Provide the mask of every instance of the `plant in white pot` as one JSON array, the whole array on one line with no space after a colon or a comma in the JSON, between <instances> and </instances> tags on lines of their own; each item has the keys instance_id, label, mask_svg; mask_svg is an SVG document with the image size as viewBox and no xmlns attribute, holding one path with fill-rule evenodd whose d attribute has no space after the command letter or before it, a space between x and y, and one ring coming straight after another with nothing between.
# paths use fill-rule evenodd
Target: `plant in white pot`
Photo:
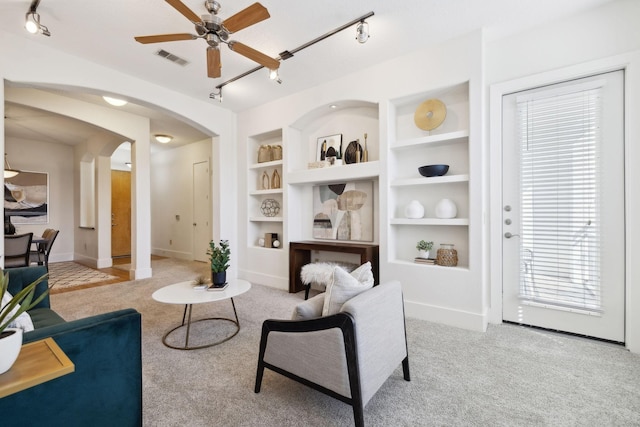
<instances>
[{"instance_id":1,"label":"plant in white pot","mask_svg":"<svg viewBox=\"0 0 640 427\"><path fill-rule=\"evenodd\" d=\"M221 240L219 244L212 240L209 247L207 253L210 259L210 264L212 279L212 287L222 287L226 282L226 271L229 267L230 256L230 252L228 240Z\"/></svg>"},{"instance_id":2,"label":"plant in white pot","mask_svg":"<svg viewBox=\"0 0 640 427\"><path fill-rule=\"evenodd\" d=\"M418 251L418 257L421 258L428 259L429 257L429 253L433 246L433 242L431 241L430 241L421 240L417 243L416 248Z\"/></svg>"},{"instance_id":3,"label":"plant in white pot","mask_svg":"<svg viewBox=\"0 0 640 427\"><path fill-rule=\"evenodd\" d=\"M22 345L22 339L23 329L10 326L20 315L34 307L46 297L50 288L47 289L34 300L34 296L37 285L49 276L46 274L22 289L22 290L12 297L8 290L9 278L9 273L0 270L0 354L0 374L9 370L14 363L18 356Z\"/></svg>"}]
</instances>

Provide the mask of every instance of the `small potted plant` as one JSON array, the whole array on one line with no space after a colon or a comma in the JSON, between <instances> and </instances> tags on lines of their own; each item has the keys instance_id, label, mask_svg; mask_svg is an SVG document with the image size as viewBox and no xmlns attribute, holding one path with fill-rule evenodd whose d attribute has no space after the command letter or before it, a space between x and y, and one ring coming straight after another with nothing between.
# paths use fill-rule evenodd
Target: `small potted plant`
<instances>
[{"instance_id":1,"label":"small potted plant","mask_svg":"<svg viewBox=\"0 0 640 427\"><path fill-rule=\"evenodd\" d=\"M222 287L226 282L226 271L229 267L230 256L230 252L228 240L221 240L218 246L214 240L210 241L210 246L207 252L208 256L209 254L212 280L212 286L217 287Z\"/></svg>"},{"instance_id":2,"label":"small potted plant","mask_svg":"<svg viewBox=\"0 0 640 427\"><path fill-rule=\"evenodd\" d=\"M421 258L428 259L429 257L429 252L432 248L433 247L433 243L434 242L430 241L421 240L417 243L416 248L418 251L418 257Z\"/></svg>"},{"instance_id":3,"label":"small potted plant","mask_svg":"<svg viewBox=\"0 0 640 427\"><path fill-rule=\"evenodd\" d=\"M13 296L8 293L9 274L1 270L0 271L0 354L2 354L2 360L0 360L0 374L9 370L19 355L22 343L22 329L9 327L9 325L23 313L34 307L44 299L48 293L50 288L47 289L34 300L35 291L38 284L47 278L47 273L24 288Z\"/></svg>"}]
</instances>

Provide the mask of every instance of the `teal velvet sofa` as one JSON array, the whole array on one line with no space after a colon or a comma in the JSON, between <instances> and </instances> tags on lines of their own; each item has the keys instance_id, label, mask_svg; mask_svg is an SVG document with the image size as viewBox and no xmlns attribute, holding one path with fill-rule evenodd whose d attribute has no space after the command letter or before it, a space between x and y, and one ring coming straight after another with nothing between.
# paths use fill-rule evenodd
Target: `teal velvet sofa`
<instances>
[{"instance_id":1,"label":"teal velvet sofa","mask_svg":"<svg viewBox=\"0 0 640 427\"><path fill-rule=\"evenodd\" d=\"M50 300L48 296L30 311L35 330L24 333L24 343L52 337L75 365L75 372L0 399L0 425L7 427L32 425L45 426L142 426L141 314L133 309L125 309L67 322L50 308ZM14 294L47 272L44 266L9 269L9 291ZM36 296L44 291L49 284L45 281L37 285Z\"/></svg>"}]
</instances>

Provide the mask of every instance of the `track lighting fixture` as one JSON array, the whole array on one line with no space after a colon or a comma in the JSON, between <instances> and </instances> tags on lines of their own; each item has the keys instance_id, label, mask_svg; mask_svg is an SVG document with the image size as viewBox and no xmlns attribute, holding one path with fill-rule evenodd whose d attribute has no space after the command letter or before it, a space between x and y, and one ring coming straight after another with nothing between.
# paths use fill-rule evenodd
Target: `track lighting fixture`
<instances>
[{"instance_id":1,"label":"track lighting fixture","mask_svg":"<svg viewBox=\"0 0 640 427\"><path fill-rule=\"evenodd\" d=\"M210 93L209 97L212 99L216 100L216 99L220 101L218 102L222 103L223 99L222 94L222 88L216 88L218 92L214 92Z\"/></svg>"},{"instance_id":2,"label":"track lighting fixture","mask_svg":"<svg viewBox=\"0 0 640 427\"><path fill-rule=\"evenodd\" d=\"M281 82L283 81L279 78L279 74L277 69L271 69L269 73L269 77L270 79L275 81L279 84L283 83Z\"/></svg>"},{"instance_id":3,"label":"track lighting fixture","mask_svg":"<svg viewBox=\"0 0 640 427\"><path fill-rule=\"evenodd\" d=\"M292 50L286 50L280 53L276 60L279 62L292 58L294 54L344 30L358 23L356 29L356 38L359 43L365 43L369 37L369 31L368 24L365 20L374 15L373 11L368 13L333 30L302 45ZM265 67L261 65L228 80L220 84L214 88L219 91L210 94L210 99L219 99L222 103L222 88L227 85L251 74ZM278 70L271 69L269 75L270 79L275 80L279 83L283 83L278 76Z\"/></svg>"},{"instance_id":4,"label":"track lighting fixture","mask_svg":"<svg viewBox=\"0 0 640 427\"><path fill-rule=\"evenodd\" d=\"M365 44L369 37L369 30L368 23L364 20L363 20L357 25L356 30L356 40L361 44Z\"/></svg>"},{"instance_id":5,"label":"track lighting fixture","mask_svg":"<svg viewBox=\"0 0 640 427\"><path fill-rule=\"evenodd\" d=\"M30 33L35 34L39 32L46 36L50 36L51 35L47 27L40 23L40 16L37 12L37 8L41 0L33 0L28 11L25 16L25 26L26 30Z\"/></svg>"}]
</instances>

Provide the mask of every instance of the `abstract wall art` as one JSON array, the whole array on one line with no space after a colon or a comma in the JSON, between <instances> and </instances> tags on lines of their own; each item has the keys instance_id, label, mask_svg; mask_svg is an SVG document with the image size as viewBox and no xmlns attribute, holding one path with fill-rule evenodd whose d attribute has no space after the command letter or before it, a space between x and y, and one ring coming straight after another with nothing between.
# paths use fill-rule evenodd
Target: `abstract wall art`
<instances>
[{"instance_id":1,"label":"abstract wall art","mask_svg":"<svg viewBox=\"0 0 640 427\"><path fill-rule=\"evenodd\" d=\"M347 241L373 241L373 181L357 181L345 183L313 186L313 237L319 239L325 239Z\"/></svg>"}]
</instances>

